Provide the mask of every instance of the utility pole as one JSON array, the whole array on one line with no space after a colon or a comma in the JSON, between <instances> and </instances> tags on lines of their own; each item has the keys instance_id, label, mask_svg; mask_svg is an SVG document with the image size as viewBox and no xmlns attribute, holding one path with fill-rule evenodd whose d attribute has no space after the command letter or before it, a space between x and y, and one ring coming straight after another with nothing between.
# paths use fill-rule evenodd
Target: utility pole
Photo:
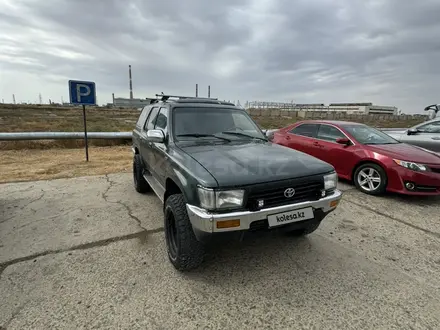
<instances>
[{"instance_id":1,"label":"utility pole","mask_svg":"<svg viewBox=\"0 0 440 330\"><path fill-rule=\"evenodd\" d=\"M16 104L15 94L11 95L13 96L13 104Z\"/></svg>"},{"instance_id":2,"label":"utility pole","mask_svg":"<svg viewBox=\"0 0 440 330\"><path fill-rule=\"evenodd\" d=\"M211 95L210 90L210 85L208 85L208 98L210 98L210 93Z\"/></svg>"},{"instance_id":3,"label":"utility pole","mask_svg":"<svg viewBox=\"0 0 440 330\"><path fill-rule=\"evenodd\" d=\"M195 96L198 97L198 84L196 84L196 87Z\"/></svg>"}]
</instances>

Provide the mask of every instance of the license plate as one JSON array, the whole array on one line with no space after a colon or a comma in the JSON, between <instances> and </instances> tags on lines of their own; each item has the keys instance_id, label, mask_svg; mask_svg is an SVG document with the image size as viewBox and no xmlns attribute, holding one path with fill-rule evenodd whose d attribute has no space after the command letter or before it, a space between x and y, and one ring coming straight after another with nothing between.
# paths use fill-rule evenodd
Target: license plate
<instances>
[{"instance_id":1,"label":"license plate","mask_svg":"<svg viewBox=\"0 0 440 330\"><path fill-rule=\"evenodd\" d=\"M314 218L313 210L311 206L307 208L299 209L291 211L281 213L273 215L269 215L268 218L269 227L273 227L290 223L297 222L305 220Z\"/></svg>"}]
</instances>

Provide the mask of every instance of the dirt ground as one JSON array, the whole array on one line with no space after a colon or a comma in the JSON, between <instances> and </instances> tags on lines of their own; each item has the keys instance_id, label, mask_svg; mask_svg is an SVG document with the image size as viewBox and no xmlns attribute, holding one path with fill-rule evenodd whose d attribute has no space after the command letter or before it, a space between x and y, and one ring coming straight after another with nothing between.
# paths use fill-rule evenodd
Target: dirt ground
<instances>
[{"instance_id":1,"label":"dirt ground","mask_svg":"<svg viewBox=\"0 0 440 330\"><path fill-rule=\"evenodd\" d=\"M0 183L35 180L43 180L61 178L68 178L81 176L100 175L118 172L125 172L131 170L131 150L129 146L117 146L115 147L93 147L89 148L89 162L85 161L85 149L55 149L41 150L37 149L23 150L0 150Z\"/></svg>"}]
</instances>

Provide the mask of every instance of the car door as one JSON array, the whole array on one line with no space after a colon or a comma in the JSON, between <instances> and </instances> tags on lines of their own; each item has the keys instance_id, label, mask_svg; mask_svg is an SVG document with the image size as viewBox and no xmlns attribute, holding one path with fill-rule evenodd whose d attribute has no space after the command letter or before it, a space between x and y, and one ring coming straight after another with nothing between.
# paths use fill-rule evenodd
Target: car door
<instances>
[{"instance_id":1,"label":"car door","mask_svg":"<svg viewBox=\"0 0 440 330\"><path fill-rule=\"evenodd\" d=\"M327 124L321 124L318 130L317 137L317 145L319 149L316 157L334 166L337 173L343 176L350 176L354 165L355 165L354 156L353 152L355 147L352 145L345 145L336 143L336 139L342 138L349 139L340 129L335 126Z\"/></svg>"},{"instance_id":2,"label":"car door","mask_svg":"<svg viewBox=\"0 0 440 330\"><path fill-rule=\"evenodd\" d=\"M151 170L154 166L155 161L153 152L152 147L152 143L147 141L147 131L154 128L155 122L159 109L158 107L153 107L149 114L142 130L140 137L141 141L140 145L141 149L141 155L145 166L147 170L151 172Z\"/></svg>"},{"instance_id":3,"label":"car door","mask_svg":"<svg viewBox=\"0 0 440 330\"><path fill-rule=\"evenodd\" d=\"M166 175L166 167L164 166L167 159L168 137L168 117L169 109L166 107L161 107L158 113L155 123L154 129L158 129L163 131L165 138L164 143L152 143L152 149L154 156L154 160L155 164L154 169L157 179L162 186L165 187Z\"/></svg>"},{"instance_id":4,"label":"car door","mask_svg":"<svg viewBox=\"0 0 440 330\"><path fill-rule=\"evenodd\" d=\"M418 131L417 133L413 133L409 135L407 131L401 138L400 141L406 143L422 147L436 152L440 152L440 120L432 122L420 125L416 127Z\"/></svg>"},{"instance_id":5,"label":"car door","mask_svg":"<svg viewBox=\"0 0 440 330\"><path fill-rule=\"evenodd\" d=\"M316 136L319 128L319 124L311 123L304 123L294 127L285 134L285 140L283 144L289 147L306 153L316 157L319 152L319 148L317 147L317 143Z\"/></svg>"}]
</instances>

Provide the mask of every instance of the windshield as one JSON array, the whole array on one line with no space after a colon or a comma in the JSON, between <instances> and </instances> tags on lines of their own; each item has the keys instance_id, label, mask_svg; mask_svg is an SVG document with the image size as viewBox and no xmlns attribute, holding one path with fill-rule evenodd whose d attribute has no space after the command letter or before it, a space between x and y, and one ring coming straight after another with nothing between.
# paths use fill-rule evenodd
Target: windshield
<instances>
[{"instance_id":1,"label":"windshield","mask_svg":"<svg viewBox=\"0 0 440 330\"><path fill-rule=\"evenodd\" d=\"M380 144L395 144L400 142L394 139L385 133L371 127L364 125L343 125L342 127L358 141L359 143L367 145Z\"/></svg>"},{"instance_id":2,"label":"windshield","mask_svg":"<svg viewBox=\"0 0 440 330\"><path fill-rule=\"evenodd\" d=\"M194 108L184 107L174 108L173 127L175 140L192 139L201 137L210 138L220 135L229 139L266 139L262 132L245 111L237 109L213 108L206 108L200 107Z\"/></svg>"}]
</instances>

